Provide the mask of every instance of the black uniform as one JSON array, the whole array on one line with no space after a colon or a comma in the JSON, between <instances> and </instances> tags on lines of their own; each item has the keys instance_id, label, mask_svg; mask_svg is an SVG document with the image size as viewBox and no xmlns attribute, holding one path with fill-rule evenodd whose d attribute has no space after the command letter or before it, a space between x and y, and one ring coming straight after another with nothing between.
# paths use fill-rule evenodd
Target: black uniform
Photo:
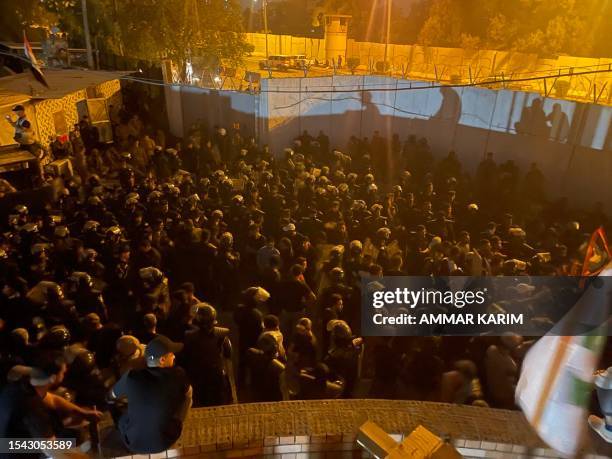
<instances>
[{"instance_id":1,"label":"black uniform","mask_svg":"<svg viewBox=\"0 0 612 459\"><path fill-rule=\"evenodd\" d=\"M231 343L229 339L229 329L220 327L214 327L210 330L197 329L185 334L185 346L182 356L187 373L192 383L193 389L193 407L224 405L231 402L231 390L225 364L225 359L231 359Z\"/></svg>"}]
</instances>

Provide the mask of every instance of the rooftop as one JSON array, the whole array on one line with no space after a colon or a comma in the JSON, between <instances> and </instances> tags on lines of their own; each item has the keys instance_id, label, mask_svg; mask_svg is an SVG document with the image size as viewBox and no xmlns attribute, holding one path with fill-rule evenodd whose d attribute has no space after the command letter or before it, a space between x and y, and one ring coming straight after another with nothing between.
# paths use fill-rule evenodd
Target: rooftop
<instances>
[{"instance_id":1,"label":"rooftop","mask_svg":"<svg viewBox=\"0 0 612 459\"><path fill-rule=\"evenodd\" d=\"M6 105L8 100L49 99L58 99L77 91L112 80L120 78L130 72L115 72L74 69L52 69L48 68L43 70L45 76L51 88L46 88L37 81L29 71L0 78L0 105Z\"/></svg>"}]
</instances>

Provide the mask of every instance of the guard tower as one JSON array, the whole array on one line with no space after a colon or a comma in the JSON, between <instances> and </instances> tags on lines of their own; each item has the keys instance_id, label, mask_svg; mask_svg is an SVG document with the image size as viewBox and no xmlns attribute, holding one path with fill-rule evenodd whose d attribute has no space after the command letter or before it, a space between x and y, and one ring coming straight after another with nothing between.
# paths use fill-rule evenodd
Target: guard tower
<instances>
[{"instance_id":1,"label":"guard tower","mask_svg":"<svg viewBox=\"0 0 612 459\"><path fill-rule=\"evenodd\" d=\"M337 62L338 56L342 56L342 61L346 63L347 35L349 22L351 17L350 15L332 14L327 14L325 17L325 58L330 62L333 60Z\"/></svg>"}]
</instances>

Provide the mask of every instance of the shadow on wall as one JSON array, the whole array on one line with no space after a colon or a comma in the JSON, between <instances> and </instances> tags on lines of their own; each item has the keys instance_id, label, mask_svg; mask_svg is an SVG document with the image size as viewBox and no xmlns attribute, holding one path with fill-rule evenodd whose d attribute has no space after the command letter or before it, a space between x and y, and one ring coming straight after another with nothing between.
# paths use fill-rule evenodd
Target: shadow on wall
<instances>
[{"instance_id":1,"label":"shadow on wall","mask_svg":"<svg viewBox=\"0 0 612 459\"><path fill-rule=\"evenodd\" d=\"M264 140L278 154L306 129L315 136L321 129L329 135L332 147L345 150L350 136L371 138L376 131L388 139L397 133L402 141L410 134L426 137L436 157L443 157L451 150L455 150L468 172L473 172L489 150L498 163L511 159L525 171L535 161L547 178L547 188L553 197L567 196L574 205L588 205L595 201L610 202L608 211L612 211L612 193L606 183L612 172L612 114L612 107L608 107L553 99L543 99L537 94L503 90L495 91L479 88L426 87L428 83L412 83L418 90L396 91L396 84L383 80L370 82L369 88L382 87L385 91L363 91L345 92L337 88L332 92L279 93L273 91L297 89L295 82L272 81L269 93L261 93L267 104L267 130ZM344 90L361 87L345 85Z\"/></svg>"},{"instance_id":2,"label":"shadow on wall","mask_svg":"<svg viewBox=\"0 0 612 459\"><path fill-rule=\"evenodd\" d=\"M184 137L193 125L203 122L210 131L214 126L227 127L239 122L245 136L257 136L257 112L258 95L232 91L223 91L186 86L174 85L166 93L169 121L172 133L178 137Z\"/></svg>"},{"instance_id":3,"label":"shadow on wall","mask_svg":"<svg viewBox=\"0 0 612 459\"><path fill-rule=\"evenodd\" d=\"M444 86L439 88L439 91L442 97L440 108L432 118L435 118L449 121L454 123L458 123L460 119L462 111L461 97L454 88Z\"/></svg>"},{"instance_id":4,"label":"shadow on wall","mask_svg":"<svg viewBox=\"0 0 612 459\"><path fill-rule=\"evenodd\" d=\"M381 77L370 77L343 84L340 78L320 78L323 84L306 86L297 79L266 80L264 86L269 90L260 96L267 106L265 110L270 143L277 149L287 144L305 129L316 131L320 129L330 131L333 141L340 147L350 135L370 136L375 129L384 132L390 127L400 134L402 130L409 130L415 120L443 123L441 127L463 126L516 135L533 136L552 141L608 151L612 150L611 131L612 107L608 107L547 98L543 99L537 94L503 90L495 91L482 88L465 87L457 88L445 86L433 88L425 82L401 82ZM436 137L442 133L436 130ZM453 128L446 136L453 133ZM302 79L313 81L318 79Z\"/></svg>"},{"instance_id":5,"label":"shadow on wall","mask_svg":"<svg viewBox=\"0 0 612 459\"><path fill-rule=\"evenodd\" d=\"M474 88L464 88L463 95L454 88L444 87L424 90L416 97L399 92L390 98L388 93L363 91L344 94L335 92L326 96L310 95L307 91L299 95L268 93L268 120L270 140L279 148L281 143L285 146L304 129L315 130L332 127L339 147L349 135L369 136L375 130L385 130L384 126L393 126L396 132L407 129L416 121L427 121L434 124L442 122L444 127L460 126L480 128L488 131L503 132L514 135L532 136L560 143L569 143L590 148L610 151L612 147L610 127L612 108L551 99L544 100L531 94L503 91L474 94Z\"/></svg>"},{"instance_id":6,"label":"shadow on wall","mask_svg":"<svg viewBox=\"0 0 612 459\"><path fill-rule=\"evenodd\" d=\"M228 126L239 121L246 135L256 135L262 144L267 143L277 156L306 129L315 136L321 129L329 136L331 147L345 150L350 136L371 138L376 130L389 140L396 132L402 141L412 134L427 139L435 156L442 157L454 149L468 172L473 172L489 150L498 163L511 159L525 171L535 161L547 178L547 187L552 196L566 196L577 206L597 201L610 202L608 211L612 211L612 192L606 184L612 173L612 107L608 107L547 98L543 100L538 94L504 90L495 91L481 88L431 87L431 83L399 81L381 77L336 77L327 78L263 80L261 94L253 94L184 87L180 89L180 101L168 115L180 118L183 132L200 119L206 120L208 126ZM384 89L377 91L367 91L371 88Z\"/></svg>"}]
</instances>

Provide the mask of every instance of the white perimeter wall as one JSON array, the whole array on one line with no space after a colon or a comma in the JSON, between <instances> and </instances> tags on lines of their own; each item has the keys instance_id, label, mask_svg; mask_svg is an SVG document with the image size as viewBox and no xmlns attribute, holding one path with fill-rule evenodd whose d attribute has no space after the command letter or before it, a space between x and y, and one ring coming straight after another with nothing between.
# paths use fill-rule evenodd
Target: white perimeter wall
<instances>
[{"instance_id":1,"label":"white perimeter wall","mask_svg":"<svg viewBox=\"0 0 612 459\"><path fill-rule=\"evenodd\" d=\"M192 125L203 119L211 128L216 125L226 127L238 121L247 135L262 136L261 130L258 128L260 96L244 92L230 91L221 91L181 85L167 85L165 93L170 132L177 137L183 137Z\"/></svg>"},{"instance_id":2,"label":"white perimeter wall","mask_svg":"<svg viewBox=\"0 0 612 459\"><path fill-rule=\"evenodd\" d=\"M473 172L488 150L493 152L498 163L512 158L524 171L535 161L548 178L547 189L555 196L567 196L572 204L591 207L593 202L601 200L612 214L612 192L607 182L612 176L612 107L542 97L536 93L468 87L461 88L433 87L431 83L372 76L340 76L338 77L269 79L262 80L260 93L255 95L230 91L218 91L184 87L170 90L169 113L172 132L178 136L199 118L207 118L209 125L227 125L238 120L248 132L256 133L261 143L268 143L277 155L305 129L315 136L322 130L330 137L332 146L344 150L350 135L371 137L375 129L388 138L397 132L403 141L410 133L427 138L436 156L440 157L455 149L468 171ZM530 110L535 101L541 103L540 118L548 117L548 126L540 129L524 115Z\"/></svg>"}]
</instances>

